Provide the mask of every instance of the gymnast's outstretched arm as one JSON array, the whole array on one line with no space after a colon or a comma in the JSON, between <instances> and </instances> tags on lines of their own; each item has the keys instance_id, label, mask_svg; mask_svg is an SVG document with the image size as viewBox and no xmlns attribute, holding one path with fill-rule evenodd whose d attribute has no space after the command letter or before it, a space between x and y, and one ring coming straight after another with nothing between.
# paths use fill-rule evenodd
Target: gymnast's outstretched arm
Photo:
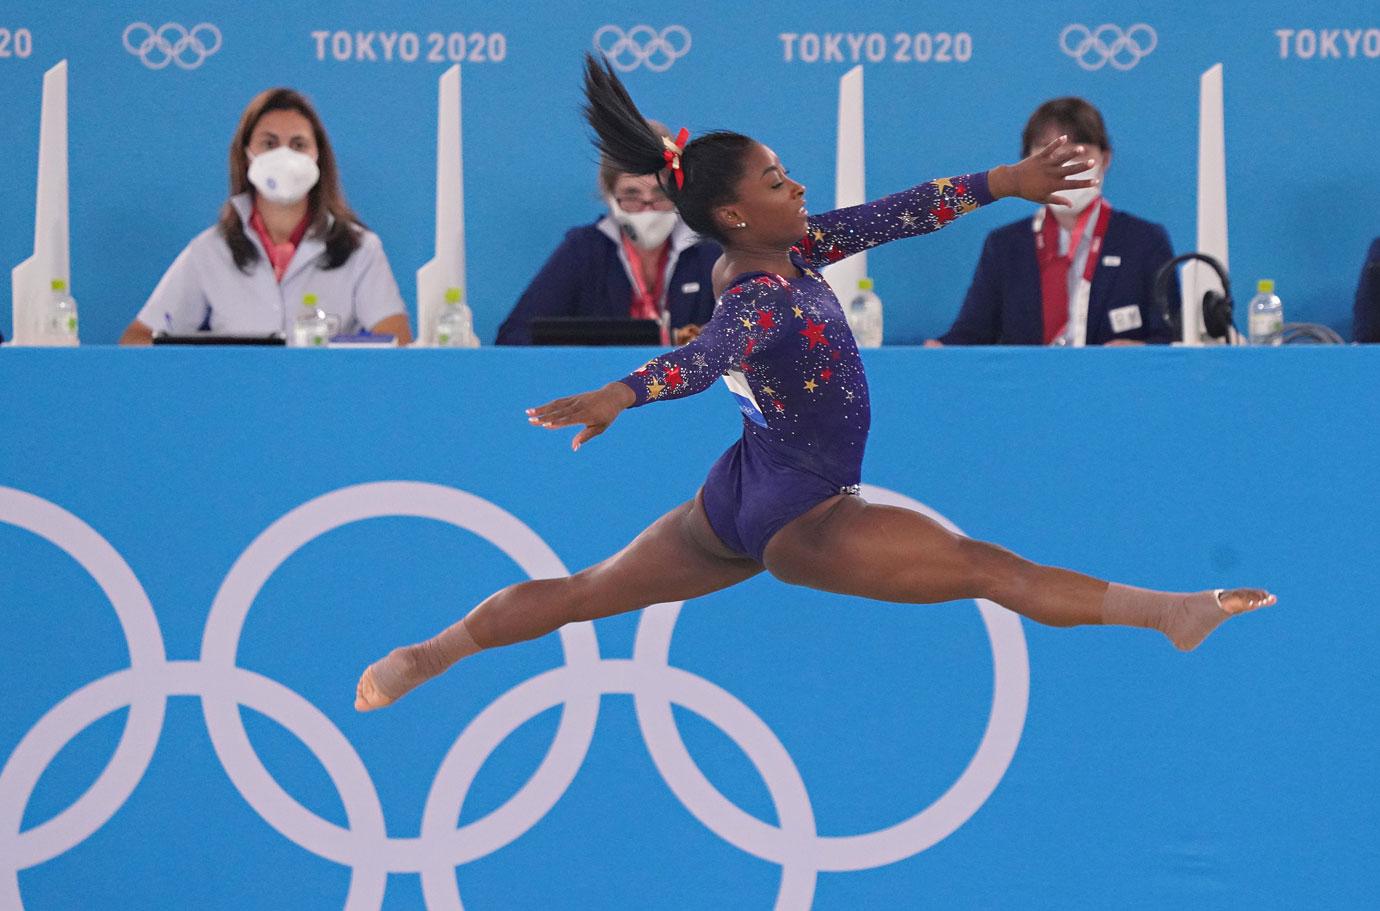
<instances>
[{"instance_id":1,"label":"gymnast's outstretched arm","mask_svg":"<svg viewBox=\"0 0 1380 911\"><path fill-rule=\"evenodd\" d=\"M623 410L652 402L689 396L708 389L731 365L746 358L755 347L764 347L776 339L786 325L788 291L779 278L763 274L746 279L722 293L713 316L695 340L652 360L624 378L593 391L565 397L527 411L529 423L552 429L584 424L584 428L572 439L572 450L605 431Z\"/></svg>"},{"instance_id":2,"label":"gymnast's outstretched arm","mask_svg":"<svg viewBox=\"0 0 1380 911\"><path fill-rule=\"evenodd\" d=\"M1062 137L1015 165L998 167L989 171L935 179L864 204L811 215L806 234L796 246L807 262L815 269L890 241L927 234L947 226L957 218L999 198L1017 196L1039 202L1067 203L1065 199L1046 188L1057 186L1067 190L1091 184L1087 180L1068 180L1067 176L1087 168L1088 163L1081 146L1072 146Z\"/></svg>"}]
</instances>

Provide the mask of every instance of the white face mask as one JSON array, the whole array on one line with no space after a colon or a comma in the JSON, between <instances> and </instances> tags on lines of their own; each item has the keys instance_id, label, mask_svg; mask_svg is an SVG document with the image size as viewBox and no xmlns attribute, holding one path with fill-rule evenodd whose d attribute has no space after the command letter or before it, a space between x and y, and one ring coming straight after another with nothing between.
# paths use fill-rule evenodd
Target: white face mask
<instances>
[{"instance_id":1,"label":"white face mask","mask_svg":"<svg viewBox=\"0 0 1380 911\"><path fill-rule=\"evenodd\" d=\"M253 157L248 168L248 179L263 197L275 203L290 205L302 200L316 184L319 178L319 170L315 161L309 156L281 145L272 150Z\"/></svg>"},{"instance_id":2,"label":"white face mask","mask_svg":"<svg viewBox=\"0 0 1380 911\"><path fill-rule=\"evenodd\" d=\"M1100 181L1097 185L1084 188L1059 190L1059 194L1070 201L1071 206L1067 207L1053 204L1049 207L1057 212L1071 212L1078 214L1082 212L1100 195L1102 189ZM1074 179L1089 179L1101 177L1101 167L1095 166L1081 173L1068 176Z\"/></svg>"},{"instance_id":3,"label":"white face mask","mask_svg":"<svg viewBox=\"0 0 1380 911\"><path fill-rule=\"evenodd\" d=\"M667 211L648 210L636 213L629 213L621 209L614 197L608 197L607 201L612 216L637 247L646 250L652 250L661 246L673 231L678 220L678 214L675 210Z\"/></svg>"}]
</instances>

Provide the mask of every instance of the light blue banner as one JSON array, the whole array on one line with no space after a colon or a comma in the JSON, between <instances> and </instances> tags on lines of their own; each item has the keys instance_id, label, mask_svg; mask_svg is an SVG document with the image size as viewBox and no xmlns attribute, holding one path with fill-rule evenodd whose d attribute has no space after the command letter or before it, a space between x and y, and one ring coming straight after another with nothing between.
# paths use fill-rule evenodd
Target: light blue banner
<instances>
[{"instance_id":1,"label":"light blue banner","mask_svg":"<svg viewBox=\"0 0 1380 911\"><path fill-rule=\"evenodd\" d=\"M113 343L185 243L214 220L227 188L227 146L240 112L254 93L274 83L295 86L315 99L336 147L348 199L379 236L413 308L416 269L432 256L436 79L453 61L463 64L470 300L485 342L568 228L598 215L594 157L577 111L580 54L598 41L624 67L631 92L648 115L697 131L725 127L749 132L771 145L806 185L815 211L833 204L837 78L856 62L866 66L867 189L875 196L937 176L985 168L1017 158L1021 126L1040 101L1067 93L1084 96L1103 109L1116 153L1105 189L1114 206L1165 225L1181 252L1195 245L1198 77L1214 63L1224 63L1230 256L1241 308L1259 277L1276 278L1289 319L1327 323L1349 334L1352 298L1368 243L1379 233L1380 187L1374 156L1380 112L1380 19L1372 2L1141 3L1061 4L876 3L850 8L809 0L760 11L722 0L675 6L642 3L564 4L556 16L542 3L426 5L415 2L63 4L14 0L0 16L0 264L6 269L30 255L41 74L60 59L70 60L72 279L87 342ZM887 309L888 340L913 343L945 331L959 308L987 231L1029 213L1028 204L1006 202L935 237L892 247L869 260ZM0 292L0 326L11 327L9 294Z\"/></svg>"},{"instance_id":2,"label":"light blue banner","mask_svg":"<svg viewBox=\"0 0 1380 911\"><path fill-rule=\"evenodd\" d=\"M0 660L7 696L0 717L0 906L7 908L392 909L661 908L1357 908L1374 892L1379 621L1374 611L1377 352L1357 349L869 352L876 425L863 475L871 496L927 508L964 531L1039 560L1168 590L1260 583L1279 593L1280 606L1230 622L1190 656L1143 630L1038 628L994 607L884 605L788 587L764 575L734 590L475 656L386 712L357 716L351 704L358 671L392 646L427 636L503 584L585 566L614 552L659 514L692 495L714 457L738 434L738 415L724 391L631 412L575 456L564 433L529 428L522 408L617 376L647 352L106 351L16 350L0 356L0 387L10 391L0 423Z\"/></svg>"}]
</instances>

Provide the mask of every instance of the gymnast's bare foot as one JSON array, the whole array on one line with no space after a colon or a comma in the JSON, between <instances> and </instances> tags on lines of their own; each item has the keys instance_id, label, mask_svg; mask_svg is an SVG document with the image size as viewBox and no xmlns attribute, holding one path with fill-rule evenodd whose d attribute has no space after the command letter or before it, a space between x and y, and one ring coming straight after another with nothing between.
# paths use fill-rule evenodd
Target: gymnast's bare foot
<instances>
[{"instance_id":1,"label":"gymnast's bare foot","mask_svg":"<svg viewBox=\"0 0 1380 911\"><path fill-rule=\"evenodd\" d=\"M395 682L403 665L411 667L413 663L408 649L404 647L395 650L386 657L366 668L357 684L355 706L357 711L364 712L376 710L390 705L407 692L412 687L407 687L394 694L387 693L379 676Z\"/></svg>"},{"instance_id":2,"label":"gymnast's bare foot","mask_svg":"<svg viewBox=\"0 0 1380 911\"><path fill-rule=\"evenodd\" d=\"M1227 590L1223 591L1218 600L1222 610L1230 615L1248 612L1256 609L1274 605L1277 601L1277 597L1262 589L1246 588Z\"/></svg>"},{"instance_id":3,"label":"gymnast's bare foot","mask_svg":"<svg viewBox=\"0 0 1380 911\"><path fill-rule=\"evenodd\" d=\"M1224 621L1235 615L1276 604L1276 597L1262 589L1245 588L1225 590L1218 594L1210 591L1188 596L1176 606L1164 631L1178 648L1184 651L1193 650Z\"/></svg>"}]
</instances>

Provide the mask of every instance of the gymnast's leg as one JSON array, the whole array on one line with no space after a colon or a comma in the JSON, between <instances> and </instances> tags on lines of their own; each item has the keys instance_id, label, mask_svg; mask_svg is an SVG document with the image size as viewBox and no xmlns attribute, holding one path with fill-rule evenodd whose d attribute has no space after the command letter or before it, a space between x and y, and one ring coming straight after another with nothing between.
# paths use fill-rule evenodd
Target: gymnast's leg
<instances>
[{"instance_id":1,"label":"gymnast's leg","mask_svg":"<svg viewBox=\"0 0 1380 911\"><path fill-rule=\"evenodd\" d=\"M1158 629L1183 651L1195 648L1227 617L1275 603L1275 597L1260 589L1237 589L1224 592L1168 593L1112 584L1067 570L1035 564L997 546L952 533L934 521L911 510L867 503L856 496L838 496L826 501L784 527L769 542L764 554L765 568L783 581L824 590L904 603L931 603L977 597L986 598L1035 621L1052 626L1091 624L1128 625Z\"/></svg>"},{"instance_id":2,"label":"gymnast's leg","mask_svg":"<svg viewBox=\"0 0 1380 911\"><path fill-rule=\"evenodd\" d=\"M508 587L490 596L461 620L427 641L399 648L365 670L357 686L356 707L360 712L384 707L470 653L540 637L568 623L606 617L657 604L702 596L744 581L763 570L761 564L728 551L711 530L699 496L665 514L616 555L569 577L526 581Z\"/></svg>"}]
</instances>

